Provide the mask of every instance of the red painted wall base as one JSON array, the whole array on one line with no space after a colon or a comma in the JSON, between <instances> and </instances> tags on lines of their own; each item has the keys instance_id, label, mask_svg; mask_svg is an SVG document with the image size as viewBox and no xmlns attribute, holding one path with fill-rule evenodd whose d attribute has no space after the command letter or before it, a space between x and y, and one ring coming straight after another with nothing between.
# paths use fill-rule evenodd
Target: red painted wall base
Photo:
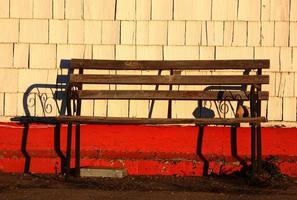
<instances>
[{"instance_id":1,"label":"red painted wall base","mask_svg":"<svg viewBox=\"0 0 297 200\"><path fill-rule=\"evenodd\" d=\"M170 175L193 176L201 175L205 172L224 173L230 173L241 168L240 161L244 160L248 161L250 156L250 128L238 128L237 134L231 135L229 127L206 127L204 133L199 133L198 128L191 126L149 126L119 125L81 125L81 166L88 166L122 168L126 168L129 174L138 175ZM60 129L51 125L42 125L30 124L27 134L22 124L10 123L0 123L0 170L6 172L20 172L28 171L34 173L61 173L61 163L65 160L66 126L62 126ZM297 128L263 128L263 154L264 158L270 158L278 165L283 173L297 177ZM74 166L74 160L72 160L72 166ZM73 147L75 142L73 138ZM209 165L207 169L207 162Z\"/></svg>"}]
</instances>

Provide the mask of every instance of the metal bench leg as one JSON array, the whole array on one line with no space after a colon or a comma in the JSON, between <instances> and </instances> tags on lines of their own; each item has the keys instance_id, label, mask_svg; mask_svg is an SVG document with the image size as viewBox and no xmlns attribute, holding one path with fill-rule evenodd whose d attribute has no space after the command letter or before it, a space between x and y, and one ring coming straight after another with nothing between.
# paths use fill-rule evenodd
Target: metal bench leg
<instances>
[{"instance_id":1,"label":"metal bench leg","mask_svg":"<svg viewBox=\"0 0 297 200\"><path fill-rule=\"evenodd\" d=\"M80 176L80 123L76 123L76 137L75 142L76 140L75 151L75 176L78 177Z\"/></svg>"},{"instance_id":2,"label":"metal bench leg","mask_svg":"<svg viewBox=\"0 0 297 200\"><path fill-rule=\"evenodd\" d=\"M68 179L68 177L70 173L70 169L71 155L71 149L72 133L72 122L68 122L67 135L67 139L66 160L66 168L65 172L66 170L65 181L69 180Z\"/></svg>"},{"instance_id":3,"label":"metal bench leg","mask_svg":"<svg viewBox=\"0 0 297 200\"><path fill-rule=\"evenodd\" d=\"M252 169L252 173L253 175L256 169L256 128L254 124L252 124L251 127L251 163Z\"/></svg>"},{"instance_id":4,"label":"metal bench leg","mask_svg":"<svg viewBox=\"0 0 297 200\"><path fill-rule=\"evenodd\" d=\"M261 173L262 169L262 137L261 130L261 126L260 123L257 127L257 172L260 173Z\"/></svg>"}]
</instances>

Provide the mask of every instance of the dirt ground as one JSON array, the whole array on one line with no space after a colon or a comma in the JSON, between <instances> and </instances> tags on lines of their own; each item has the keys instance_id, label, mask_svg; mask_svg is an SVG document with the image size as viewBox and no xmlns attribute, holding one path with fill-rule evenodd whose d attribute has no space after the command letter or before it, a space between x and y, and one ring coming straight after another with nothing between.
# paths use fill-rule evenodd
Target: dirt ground
<instances>
[{"instance_id":1,"label":"dirt ground","mask_svg":"<svg viewBox=\"0 0 297 200\"><path fill-rule=\"evenodd\" d=\"M19 199L23 200L30 199L37 200L47 199L52 200L67 199L80 200L85 199L89 200L102 199L160 199L164 200L179 199L203 199L207 200L214 199L259 199L263 200L268 199L284 199L288 200L293 199L297 199L297 181L290 178L284 177L278 180L270 180L259 183L236 176L187 177L159 176L129 176L121 179L103 178L72 178L66 183L63 177L55 175L41 175L33 174L29 175L0 173L0 200L5 199L14 200Z\"/></svg>"}]
</instances>

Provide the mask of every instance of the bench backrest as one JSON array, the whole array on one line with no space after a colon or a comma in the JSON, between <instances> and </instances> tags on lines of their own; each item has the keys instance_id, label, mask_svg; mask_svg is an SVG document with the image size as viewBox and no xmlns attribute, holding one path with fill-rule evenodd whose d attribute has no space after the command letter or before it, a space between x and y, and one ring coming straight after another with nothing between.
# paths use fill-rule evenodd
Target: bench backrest
<instances>
[{"instance_id":1,"label":"bench backrest","mask_svg":"<svg viewBox=\"0 0 297 200\"><path fill-rule=\"evenodd\" d=\"M261 91L261 84L269 84L269 76L262 74L262 69L269 69L269 60L206 60L184 61L125 61L103 60L71 59L71 64L69 85L72 89L68 91L68 100L73 99L78 100L78 104L85 99L129 99L152 100L218 100L241 101L250 100L250 92L241 90L224 89L224 86L240 86L246 90L247 85L252 85L257 91L257 95L252 98L263 100L267 100L269 95L267 91ZM104 84L127 85L155 85L154 90L139 90L139 86L134 89L124 90L104 90L95 88L90 90L84 89L84 85L90 84ZM215 75L216 73L208 75L181 75L180 71L203 70L212 71L229 70L242 72L242 75ZM108 74L96 73L97 70L156 70L159 72L155 75L129 74L130 75ZM214 90L172 90L172 85L192 85L217 86ZM158 90L158 85L170 85L167 90ZM168 75L161 75L161 71L169 71ZM84 73L88 70L92 70L92 74ZM78 71L77 75L73 71Z\"/></svg>"}]
</instances>

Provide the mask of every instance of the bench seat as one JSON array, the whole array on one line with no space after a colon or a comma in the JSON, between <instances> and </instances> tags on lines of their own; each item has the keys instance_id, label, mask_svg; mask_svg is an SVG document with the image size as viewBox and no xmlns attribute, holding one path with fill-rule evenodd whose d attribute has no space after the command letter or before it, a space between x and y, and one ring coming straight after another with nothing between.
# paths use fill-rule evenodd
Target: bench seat
<instances>
[{"instance_id":1,"label":"bench seat","mask_svg":"<svg viewBox=\"0 0 297 200\"><path fill-rule=\"evenodd\" d=\"M149 125L157 124L185 124L208 125L212 124L221 125L229 125L241 123L248 123L257 124L268 120L264 117L256 117L234 118L180 118L176 119L172 118L168 119L169 118L134 118L112 117L104 117L84 116L60 116L56 118L58 122L65 123L72 122L76 123L99 124L151 124Z\"/></svg>"}]
</instances>

